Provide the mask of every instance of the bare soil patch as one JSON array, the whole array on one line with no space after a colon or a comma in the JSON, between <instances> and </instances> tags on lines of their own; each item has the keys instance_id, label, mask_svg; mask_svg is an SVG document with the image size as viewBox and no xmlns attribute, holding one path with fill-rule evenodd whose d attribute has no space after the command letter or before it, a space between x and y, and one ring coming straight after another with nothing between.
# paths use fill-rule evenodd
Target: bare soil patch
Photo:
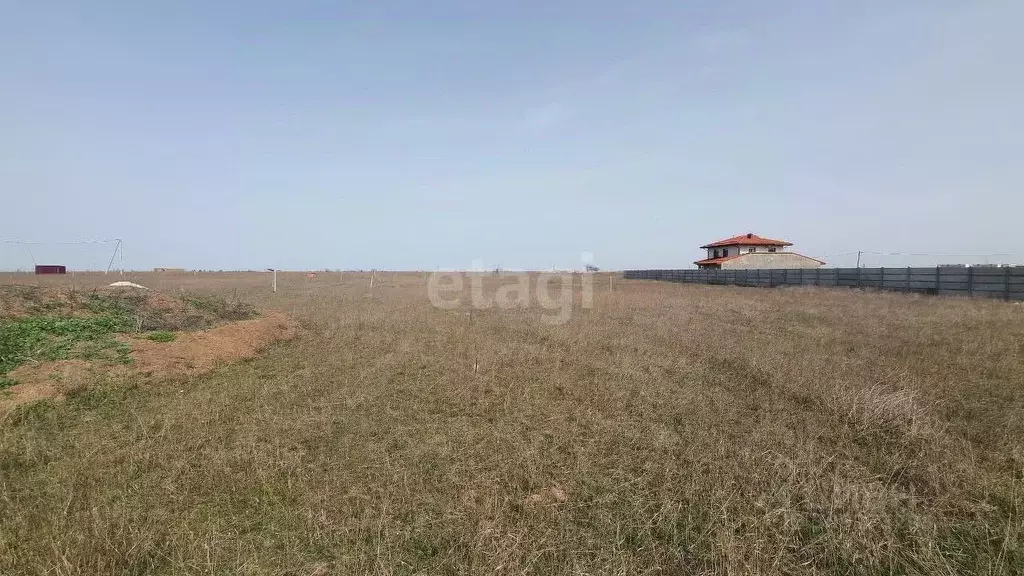
<instances>
[{"instance_id":1,"label":"bare soil patch","mask_svg":"<svg viewBox=\"0 0 1024 576\"><path fill-rule=\"evenodd\" d=\"M173 342L155 342L139 338L131 338L133 369L141 373L160 377L171 375L205 373L221 364L255 357L265 347L276 341L289 339L295 335L295 323L282 313L271 313L261 317L220 326L204 331L179 334Z\"/></svg>"}]
</instances>

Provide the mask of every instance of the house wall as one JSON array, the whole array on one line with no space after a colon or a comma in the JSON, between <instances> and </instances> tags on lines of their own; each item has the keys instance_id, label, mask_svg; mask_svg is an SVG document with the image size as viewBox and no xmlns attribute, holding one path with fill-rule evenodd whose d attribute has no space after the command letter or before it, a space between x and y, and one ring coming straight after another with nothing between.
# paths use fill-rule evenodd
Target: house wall
<instances>
[{"instance_id":1,"label":"house wall","mask_svg":"<svg viewBox=\"0 0 1024 576\"><path fill-rule=\"evenodd\" d=\"M819 268L822 264L816 260L795 253L783 252L770 253L766 252L757 252L750 254L746 254L742 257L727 261L721 264L722 269L772 269Z\"/></svg>"},{"instance_id":2,"label":"house wall","mask_svg":"<svg viewBox=\"0 0 1024 576\"><path fill-rule=\"evenodd\" d=\"M735 245L731 246L718 248L720 255L723 248L728 248L730 252L730 255L734 255L738 253L748 253L748 249L753 248L755 253L768 252L769 246L760 245L758 246L740 245L738 246ZM707 258L713 258L715 249L713 248L707 250ZM780 252L784 250L784 247L776 247L776 250Z\"/></svg>"},{"instance_id":3,"label":"house wall","mask_svg":"<svg viewBox=\"0 0 1024 576\"><path fill-rule=\"evenodd\" d=\"M759 246L755 246L741 245L740 248L741 253L747 253L749 248L753 248L755 253L768 252L770 247L761 245ZM776 251L780 252L786 249L783 247L774 247Z\"/></svg>"}]
</instances>

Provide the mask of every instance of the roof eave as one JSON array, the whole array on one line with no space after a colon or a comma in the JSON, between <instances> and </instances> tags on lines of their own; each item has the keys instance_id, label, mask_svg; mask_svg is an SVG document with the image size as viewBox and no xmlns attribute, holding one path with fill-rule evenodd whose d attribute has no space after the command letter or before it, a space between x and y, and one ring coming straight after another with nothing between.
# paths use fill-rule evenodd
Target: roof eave
<instances>
[{"instance_id":1,"label":"roof eave","mask_svg":"<svg viewBox=\"0 0 1024 576\"><path fill-rule=\"evenodd\" d=\"M717 242L701 246L699 248L704 249L734 246L779 246L784 247L789 246L793 246L793 243L783 241L777 242L770 242L758 241L754 242L730 241L723 243L724 241Z\"/></svg>"}]
</instances>

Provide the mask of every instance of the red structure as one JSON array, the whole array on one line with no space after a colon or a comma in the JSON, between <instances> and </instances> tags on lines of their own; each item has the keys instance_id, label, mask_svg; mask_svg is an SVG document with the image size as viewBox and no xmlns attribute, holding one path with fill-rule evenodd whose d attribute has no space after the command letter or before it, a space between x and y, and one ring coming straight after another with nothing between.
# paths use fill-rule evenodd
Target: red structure
<instances>
[{"instance_id":1,"label":"red structure","mask_svg":"<svg viewBox=\"0 0 1024 576\"><path fill-rule=\"evenodd\" d=\"M39 275L46 274L67 274L66 266L62 265L35 265L35 274Z\"/></svg>"}]
</instances>

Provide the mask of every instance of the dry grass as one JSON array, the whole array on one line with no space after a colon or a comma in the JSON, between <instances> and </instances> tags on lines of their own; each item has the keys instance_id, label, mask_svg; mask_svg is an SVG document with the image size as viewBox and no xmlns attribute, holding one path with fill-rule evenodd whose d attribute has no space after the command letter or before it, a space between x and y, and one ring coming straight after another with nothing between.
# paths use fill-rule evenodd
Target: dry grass
<instances>
[{"instance_id":1,"label":"dry grass","mask_svg":"<svg viewBox=\"0 0 1024 576\"><path fill-rule=\"evenodd\" d=\"M1007 574L1024 572L1021 478L1024 474L1024 307L1010 303L807 289L770 290L666 284L597 278L594 307L561 326L542 324L537 310L440 310L429 306L423 274L378 274L370 295L367 275L327 273L311 281L299 274L282 275L278 294L269 294L267 274L140 275L132 280L166 290L209 290L293 314L305 328L296 340L276 346L257 359L171 385L146 385L134 380L97 383L64 400L21 407L0 430L0 574L225 574L442 573L693 574L698 573ZM82 285L109 280L77 276Z\"/></svg>"}]
</instances>

